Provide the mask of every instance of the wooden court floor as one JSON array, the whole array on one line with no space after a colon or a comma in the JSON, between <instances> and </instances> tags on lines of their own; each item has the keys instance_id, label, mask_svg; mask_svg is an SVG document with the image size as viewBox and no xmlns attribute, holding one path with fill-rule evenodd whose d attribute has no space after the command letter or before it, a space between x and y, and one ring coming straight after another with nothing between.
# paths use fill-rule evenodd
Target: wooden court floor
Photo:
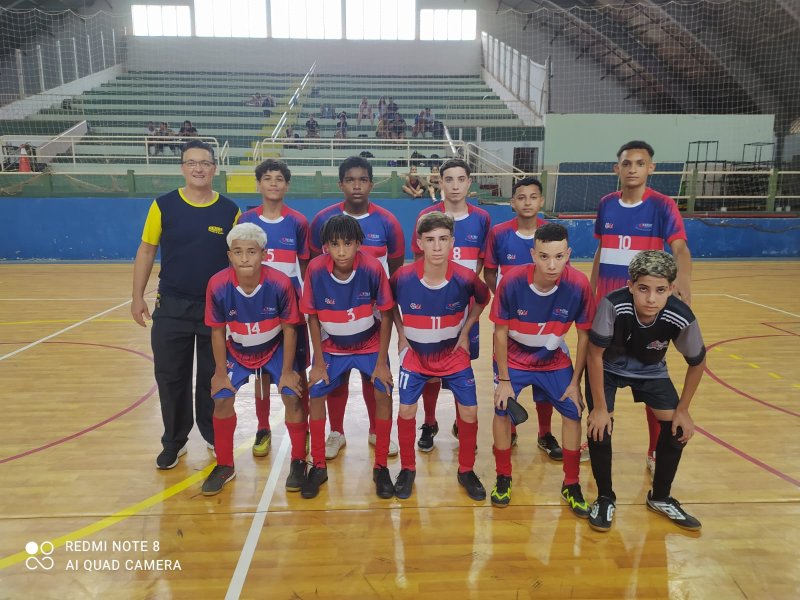
<instances>
[{"instance_id":1,"label":"wooden court floor","mask_svg":"<svg viewBox=\"0 0 800 600\"><path fill-rule=\"evenodd\" d=\"M188 454L173 471L154 469L162 427L152 372L149 332L132 323L129 313L131 265L0 265L0 369L3 417L0 422L0 599L35 598L255 598L542 598L640 598L787 599L800 597L800 262L696 262L693 280L694 305L708 348L708 370L691 409L699 430L685 452L672 493L704 524L700 534L683 532L644 507L649 480L645 467L646 431L643 411L625 391L618 400L614 470L618 507L614 528L605 535L593 531L558 502L562 469L536 448L536 418L522 427L515 452L512 505L505 509L471 501L456 483L457 443L448 430L454 414L452 397L442 394L435 451L418 457L418 479L412 499L383 501L374 496L365 414L358 386L353 386L346 421L347 447L329 466L330 479L317 499L307 501L282 489L288 468L288 444L279 401L272 404L273 449L269 457L254 459L249 449L255 430L252 385L244 388L238 401L237 476L217 497L202 497L199 486L214 463L196 430L192 432ZM475 363L481 409L476 470L490 490L494 480L491 434L490 323L483 316L482 358ZM597 495L587 462L580 472L587 500ZM682 382L684 362L673 350L669 357L673 376ZM554 430L560 439L560 420L554 416ZM389 459L393 477L400 461Z\"/></svg>"}]
</instances>

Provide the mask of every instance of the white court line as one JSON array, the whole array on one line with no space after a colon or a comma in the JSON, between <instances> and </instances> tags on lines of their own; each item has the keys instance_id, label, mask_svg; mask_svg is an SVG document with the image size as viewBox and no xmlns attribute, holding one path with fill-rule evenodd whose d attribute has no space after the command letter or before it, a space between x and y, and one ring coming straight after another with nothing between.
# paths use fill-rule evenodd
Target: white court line
<instances>
[{"instance_id":1,"label":"white court line","mask_svg":"<svg viewBox=\"0 0 800 600\"><path fill-rule=\"evenodd\" d=\"M241 553L226 594L224 600L233 600L239 598L265 521L267 513L277 485L279 475L290 446L290 440L287 434L283 439L277 454L274 458L273 466L255 513L252 524L242 549Z\"/></svg>"},{"instance_id":2,"label":"white court line","mask_svg":"<svg viewBox=\"0 0 800 600\"><path fill-rule=\"evenodd\" d=\"M7 354L0 356L0 361L4 360L40 344L59 335L106 314L131 303L131 299L127 301L73 324L54 333L33 342L25 346Z\"/></svg>"},{"instance_id":3,"label":"white court line","mask_svg":"<svg viewBox=\"0 0 800 600\"><path fill-rule=\"evenodd\" d=\"M778 312L797 318L800 318L800 315L780 309L748 300L732 295L728 294L724 294L724 296L750 304Z\"/></svg>"}]
</instances>

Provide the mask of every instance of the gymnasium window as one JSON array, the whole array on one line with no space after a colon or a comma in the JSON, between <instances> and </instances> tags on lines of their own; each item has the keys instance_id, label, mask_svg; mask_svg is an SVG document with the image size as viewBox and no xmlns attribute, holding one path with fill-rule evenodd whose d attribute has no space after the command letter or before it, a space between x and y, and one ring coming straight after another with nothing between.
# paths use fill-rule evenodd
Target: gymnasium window
<instances>
[{"instance_id":1,"label":"gymnasium window","mask_svg":"<svg viewBox=\"0 0 800 600\"><path fill-rule=\"evenodd\" d=\"M420 13L420 40L476 40L476 10L422 9Z\"/></svg>"},{"instance_id":2,"label":"gymnasium window","mask_svg":"<svg viewBox=\"0 0 800 600\"><path fill-rule=\"evenodd\" d=\"M189 6L165 5L132 5L133 36L156 36L187 37L191 36L191 20Z\"/></svg>"},{"instance_id":3,"label":"gymnasium window","mask_svg":"<svg viewBox=\"0 0 800 600\"><path fill-rule=\"evenodd\" d=\"M276 38L309 39L342 39L341 0L271 0L271 37Z\"/></svg>"},{"instance_id":4,"label":"gymnasium window","mask_svg":"<svg viewBox=\"0 0 800 600\"><path fill-rule=\"evenodd\" d=\"M264 0L194 0L195 26L196 36L201 37L265 38L267 38L267 25L266 4Z\"/></svg>"},{"instance_id":5,"label":"gymnasium window","mask_svg":"<svg viewBox=\"0 0 800 600\"><path fill-rule=\"evenodd\" d=\"M415 0L346 0L346 31L347 39L356 40L415 40Z\"/></svg>"}]
</instances>

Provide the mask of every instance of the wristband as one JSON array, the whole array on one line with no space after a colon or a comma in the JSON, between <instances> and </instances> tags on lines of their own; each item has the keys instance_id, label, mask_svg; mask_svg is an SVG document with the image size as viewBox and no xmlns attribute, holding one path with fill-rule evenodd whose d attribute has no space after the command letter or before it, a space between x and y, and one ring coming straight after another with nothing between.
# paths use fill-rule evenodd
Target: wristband
<instances>
[{"instance_id":1,"label":"wristband","mask_svg":"<svg viewBox=\"0 0 800 600\"><path fill-rule=\"evenodd\" d=\"M498 378L498 381L505 382L510 382L510 379L506 379Z\"/></svg>"}]
</instances>

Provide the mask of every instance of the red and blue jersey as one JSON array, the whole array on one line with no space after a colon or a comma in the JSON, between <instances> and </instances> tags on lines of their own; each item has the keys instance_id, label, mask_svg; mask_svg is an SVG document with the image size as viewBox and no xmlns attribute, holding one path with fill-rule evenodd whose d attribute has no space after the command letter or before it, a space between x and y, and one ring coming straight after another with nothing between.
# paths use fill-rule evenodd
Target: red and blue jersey
<instances>
[{"instance_id":1,"label":"red and blue jersey","mask_svg":"<svg viewBox=\"0 0 800 600\"><path fill-rule=\"evenodd\" d=\"M514 218L492 227L487 238L484 267L498 270L497 281L499 282L505 272L510 266L528 264L532 263L531 251L534 245L534 235L527 236L520 233L518 227L518 219ZM537 217L536 228L546 225L547 221Z\"/></svg>"},{"instance_id":2,"label":"red and blue jersey","mask_svg":"<svg viewBox=\"0 0 800 600\"><path fill-rule=\"evenodd\" d=\"M665 244L670 244L675 240L686 240L687 236L677 205L673 199L650 188L646 188L641 201L635 204L622 203L620 190L602 198L599 204L594 233L600 244L600 251L597 287L597 297L602 298L612 291L624 286L628 278L628 266L636 254L644 250L663 250Z\"/></svg>"},{"instance_id":3,"label":"red and blue jersey","mask_svg":"<svg viewBox=\"0 0 800 600\"><path fill-rule=\"evenodd\" d=\"M362 215L349 215L357 220L364 234L364 239L361 245L361 250L379 260L388 275L388 259L401 258L405 256L405 240L403 232L398 220L391 212L375 204L370 202L366 213ZM323 209L312 220L310 228L311 233L309 245L312 251L318 254L323 252L321 237L322 228L330 217L341 214L349 214L344 209L344 201Z\"/></svg>"},{"instance_id":4,"label":"red and blue jersey","mask_svg":"<svg viewBox=\"0 0 800 600\"><path fill-rule=\"evenodd\" d=\"M311 261L307 269L304 289L300 304L302 313L317 315L322 329L322 348L324 352L341 355L378 353L380 345L380 312L392 309L394 305L388 278L382 264L377 260L361 250L355 256L353 271L347 280L340 280L333 275L334 264L329 254L321 255Z\"/></svg>"},{"instance_id":5,"label":"red and blue jersey","mask_svg":"<svg viewBox=\"0 0 800 600\"><path fill-rule=\"evenodd\" d=\"M478 260L484 260L487 240L491 226L491 220L487 211L474 205L467 203L468 213L455 218L454 229L454 246L450 256L451 260L473 271L477 271ZM443 201L422 210L419 214L417 220L425 214L436 211L445 213L446 209ZM422 254L422 249L419 244L415 233L412 243L412 250L415 255Z\"/></svg>"},{"instance_id":6,"label":"red and blue jersey","mask_svg":"<svg viewBox=\"0 0 800 600\"><path fill-rule=\"evenodd\" d=\"M267 236L267 260L263 263L285 273L291 280L298 295L302 293L302 281L299 260L308 260L310 256L308 240L309 234L309 226L306 217L299 212L284 205L279 218L275 219L269 219L264 216L262 206L249 210L240 216L238 223L254 223L263 229Z\"/></svg>"},{"instance_id":7,"label":"red and blue jersey","mask_svg":"<svg viewBox=\"0 0 800 600\"><path fill-rule=\"evenodd\" d=\"M478 277L473 270L462 266L451 260L448 264L445 280L434 288L423 281L424 261L420 260L403 266L393 275L390 281L395 300L401 313L404 332L410 347L401 362L404 369L433 376L449 375L470 367L470 354L463 350L453 351L467 319L471 303L476 302L483 306L488 304L490 296L488 287Z\"/></svg>"},{"instance_id":8,"label":"red and blue jersey","mask_svg":"<svg viewBox=\"0 0 800 600\"><path fill-rule=\"evenodd\" d=\"M508 326L508 347L507 352L509 368L532 371L555 370L571 366L569 355L564 352L564 337L574 321L576 328L590 330L596 311L596 305L589 281L586 276L568 264L553 289L545 293L538 290L533 283L535 264L509 268L497 289L491 309L490 318L495 324Z\"/></svg>"},{"instance_id":9,"label":"red and blue jersey","mask_svg":"<svg viewBox=\"0 0 800 600\"><path fill-rule=\"evenodd\" d=\"M294 288L289 278L277 270L262 264L259 285L250 293L245 293L240 286L233 267L229 267L212 276L207 287L205 321L209 327L226 327L226 344L228 351L242 366L253 369L263 366L269 361L277 348L283 343L282 323L297 325L304 323L298 304Z\"/></svg>"}]
</instances>

